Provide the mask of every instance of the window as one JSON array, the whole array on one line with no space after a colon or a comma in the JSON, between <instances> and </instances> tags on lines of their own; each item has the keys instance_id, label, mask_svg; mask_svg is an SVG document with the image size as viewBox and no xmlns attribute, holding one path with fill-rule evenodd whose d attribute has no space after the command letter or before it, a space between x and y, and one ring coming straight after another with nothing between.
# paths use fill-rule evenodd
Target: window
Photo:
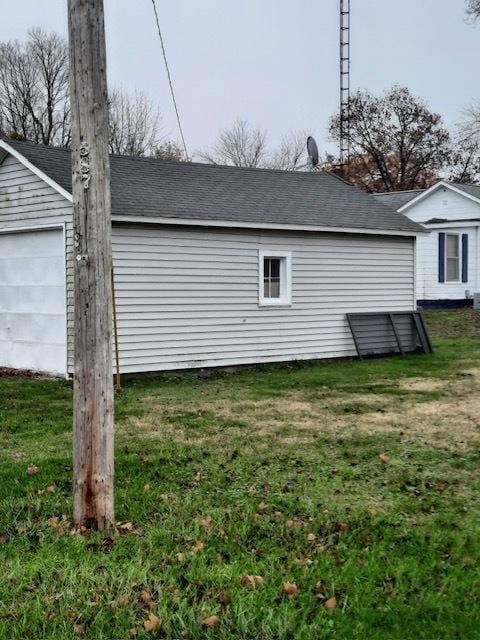
<instances>
[{"instance_id":1,"label":"window","mask_svg":"<svg viewBox=\"0 0 480 640\"><path fill-rule=\"evenodd\" d=\"M446 249L445 253L446 257L446 281L459 281L460 277L460 251L459 234L446 234Z\"/></svg>"},{"instance_id":2,"label":"window","mask_svg":"<svg viewBox=\"0 0 480 640\"><path fill-rule=\"evenodd\" d=\"M259 254L259 304L263 306L274 305L287 305L291 304L291 253L287 252L267 252L261 251Z\"/></svg>"}]
</instances>

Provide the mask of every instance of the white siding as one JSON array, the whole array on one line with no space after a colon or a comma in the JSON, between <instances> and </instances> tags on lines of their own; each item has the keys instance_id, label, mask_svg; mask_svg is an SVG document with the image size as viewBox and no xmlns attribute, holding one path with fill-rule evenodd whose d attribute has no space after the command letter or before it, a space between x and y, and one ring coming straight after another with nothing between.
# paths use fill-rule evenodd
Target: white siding
<instances>
[{"instance_id":1,"label":"white siding","mask_svg":"<svg viewBox=\"0 0 480 640\"><path fill-rule=\"evenodd\" d=\"M463 195L461 195L445 187L441 187L404 211L404 215L416 222L424 223L433 218L445 219L453 221L457 220L476 219L480 219L480 204Z\"/></svg>"},{"instance_id":2,"label":"white siding","mask_svg":"<svg viewBox=\"0 0 480 640\"><path fill-rule=\"evenodd\" d=\"M8 155L0 165L0 232L10 229L33 228L39 228L52 225L58 225L65 228L65 233L67 272L67 293L69 313L67 308L67 319L68 334L71 335L73 318L71 312L71 305L73 290L72 251L73 226L72 215L72 205L64 197L38 177L15 158Z\"/></svg>"},{"instance_id":3,"label":"white siding","mask_svg":"<svg viewBox=\"0 0 480 640\"><path fill-rule=\"evenodd\" d=\"M148 225L114 225L113 238L116 290L120 332L121 371L131 372L315 358L353 356L355 350L345 317L347 311L411 310L414 304L413 238L405 238L336 234L264 233L229 230L201 230ZM258 251L267 248L292 252L292 306L281 308L258 308Z\"/></svg>"},{"instance_id":4,"label":"white siding","mask_svg":"<svg viewBox=\"0 0 480 640\"><path fill-rule=\"evenodd\" d=\"M416 295L418 300L465 299L467 290L472 294L480 289L480 267L479 254L480 250L478 235L480 212L480 204L463 195L457 193L445 187L441 187L404 211L405 215L416 222L425 223L433 218L453 221L440 228L437 224L434 228L426 226L432 231L428 236L418 236L417 241L416 264ZM468 233L469 238L468 282L438 282L438 234L439 232ZM462 221L459 226L455 227L455 221ZM471 224L462 222L472 220Z\"/></svg>"},{"instance_id":5,"label":"white siding","mask_svg":"<svg viewBox=\"0 0 480 640\"><path fill-rule=\"evenodd\" d=\"M478 227L452 227L432 230L429 235L417 237L417 300L432 300L453 299L460 300L465 298L467 289L471 294L479 288L478 275ZM468 259L468 282L438 282L438 262L439 258L438 237L439 232L449 233L468 234L469 238Z\"/></svg>"}]
</instances>

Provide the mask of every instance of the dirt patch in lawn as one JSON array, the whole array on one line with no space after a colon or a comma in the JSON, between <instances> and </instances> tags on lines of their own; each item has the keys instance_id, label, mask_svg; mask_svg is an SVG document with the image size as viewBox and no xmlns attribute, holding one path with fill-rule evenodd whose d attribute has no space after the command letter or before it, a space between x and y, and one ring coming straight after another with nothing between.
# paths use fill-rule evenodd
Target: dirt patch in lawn
<instances>
[{"instance_id":1,"label":"dirt patch in lawn","mask_svg":"<svg viewBox=\"0 0 480 640\"><path fill-rule=\"evenodd\" d=\"M457 451L467 450L480 444L480 369L468 369L450 380L426 379L401 380L391 388L401 393L384 394L334 393L328 392L312 398L307 391L286 392L283 396L250 401L221 398L181 408L186 417L172 418L179 410L154 398L150 398L151 408L142 418L131 418L122 428L125 435L139 435L201 445L228 443L233 446L249 446L248 442L254 437L258 444L279 443L287 445L312 443L321 435L349 437L357 437L362 435L399 434L405 442L427 444L436 448ZM441 391L439 399L432 399L431 392Z\"/></svg>"}]
</instances>

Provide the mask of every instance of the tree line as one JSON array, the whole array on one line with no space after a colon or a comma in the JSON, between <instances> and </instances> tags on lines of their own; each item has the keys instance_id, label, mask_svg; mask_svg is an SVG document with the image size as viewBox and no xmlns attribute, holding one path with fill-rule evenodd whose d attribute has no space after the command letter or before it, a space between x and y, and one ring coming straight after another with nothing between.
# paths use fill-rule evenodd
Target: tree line
<instances>
[{"instance_id":1,"label":"tree line","mask_svg":"<svg viewBox=\"0 0 480 640\"><path fill-rule=\"evenodd\" d=\"M348 165L340 167L334 155L323 154L320 168L338 173L366 192L385 192L429 187L439 176L466 183L480 181L480 101L475 102L463 111L461 120L453 132L447 130L440 114L432 112L424 100L412 94L407 87L395 86L379 97L364 89L354 92L350 97L348 139L351 151ZM16 41L0 43L0 134L11 138L59 146L70 146L70 117L67 42L59 35L32 28L25 43ZM253 125L247 119L237 118L231 126L221 131L213 146L196 154L201 161L254 168L260 167L294 171L307 169L306 142L307 133L303 131L290 132L283 137L276 148L270 149L267 132ZM132 93L116 88L109 94L110 133L109 138L110 152L123 155L148 156L178 160L186 160L180 145L162 136L160 111L151 100L141 92ZM329 134L332 141L339 142L341 114L332 115L329 124ZM480 0L467 0L467 15L473 20L480 19Z\"/></svg>"}]
</instances>

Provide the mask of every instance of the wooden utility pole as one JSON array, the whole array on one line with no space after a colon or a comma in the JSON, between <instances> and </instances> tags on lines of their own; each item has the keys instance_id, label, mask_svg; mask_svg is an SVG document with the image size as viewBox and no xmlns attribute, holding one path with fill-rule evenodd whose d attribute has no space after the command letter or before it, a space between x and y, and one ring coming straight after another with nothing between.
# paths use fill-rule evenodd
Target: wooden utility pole
<instances>
[{"instance_id":1,"label":"wooden utility pole","mask_svg":"<svg viewBox=\"0 0 480 640\"><path fill-rule=\"evenodd\" d=\"M113 491L114 462L113 451L113 383L112 350L111 220L109 160L108 151L108 109L103 0L68 0L72 150L72 185L74 220L74 351L75 355L74 380L74 469L73 510L74 524L77 528L98 529L108 528L114 523Z\"/></svg>"}]
</instances>

